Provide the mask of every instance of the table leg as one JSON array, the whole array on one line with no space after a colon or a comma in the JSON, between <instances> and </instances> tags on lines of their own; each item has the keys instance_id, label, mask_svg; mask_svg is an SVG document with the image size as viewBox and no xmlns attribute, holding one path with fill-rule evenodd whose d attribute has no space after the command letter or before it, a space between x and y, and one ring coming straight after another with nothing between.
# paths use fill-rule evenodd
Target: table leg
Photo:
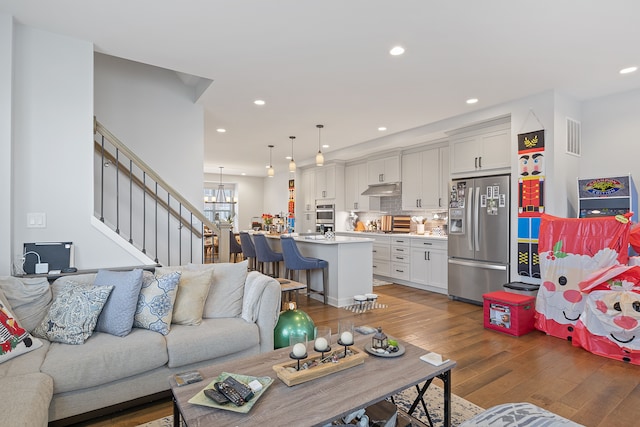
<instances>
[{"instance_id":1,"label":"table leg","mask_svg":"<svg viewBox=\"0 0 640 427\"><path fill-rule=\"evenodd\" d=\"M444 427L451 427L451 370L447 370L442 374L438 376L442 380L444 384Z\"/></svg>"},{"instance_id":2,"label":"table leg","mask_svg":"<svg viewBox=\"0 0 640 427\"><path fill-rule=\"evenodd\" d=\"M416 388L418 394L411 406L408 412L409 416L414 412L419 402L421 402L423 406L424 411L427 416L430 426L433 427L433 423L432 421L425 402L423 398L424 394L432 382L433 379L429 379L421 388L417 383Z\"/></svg>"},{"instance_id":3,"label":"table leg","mask_svg":"<svg viewBox=\"0 0 640 427\"><path fill-rule=\"evenodd\" d=\"M173 427L180 427L181 423L180 421L181 417L179 409L176 401L174 397L173 400Z\"/></svg>"}]
</instances>

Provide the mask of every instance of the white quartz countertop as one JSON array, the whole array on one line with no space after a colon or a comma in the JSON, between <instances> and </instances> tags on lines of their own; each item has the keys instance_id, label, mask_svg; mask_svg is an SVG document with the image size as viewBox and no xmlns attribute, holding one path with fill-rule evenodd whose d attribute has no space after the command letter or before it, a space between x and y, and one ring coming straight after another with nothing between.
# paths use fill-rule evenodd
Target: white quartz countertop
<instances>
[{"instance_id":1,"label":"white quartz countertop","mask_svg":"<svg viewBox=\"0 0 640 427\"><path fill-rule=\"evenodd\" d=\"M363 236L361 232L358 237L344 236L337 236L333 239L326 239L325 236L320 234L316 235L301 236L294 233L292 236L296 241L302 242L322 244L329 245L341 244L360 243L364 243L373 242L374 239ZM266 238L276 239L280 239L280 235L272 234L262 233L260 234L265 234Z\"/></svg>"},{"instance_id":2,"label":"white quartz countertop","mask_svg":"<svg viewBox=\"0 0 640 427\"><path fill-rule=\"evenodd\" d=\"M433 235L425 234L403 233L393 233L373 232L351 231L341 231L337 233L343 233L356 236L369 236L367 235L376 236L404 236L414 238L419 238L441 240L448 240L448 235Z\"/></svg>"}]
</instances>

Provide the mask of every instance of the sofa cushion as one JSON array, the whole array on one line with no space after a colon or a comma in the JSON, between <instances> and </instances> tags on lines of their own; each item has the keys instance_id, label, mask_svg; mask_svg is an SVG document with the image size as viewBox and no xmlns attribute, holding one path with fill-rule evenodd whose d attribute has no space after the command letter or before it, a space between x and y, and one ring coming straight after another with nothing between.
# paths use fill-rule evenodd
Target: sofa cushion
<instances>
[{"instance_id":1,"label":"sofa cushion","mask_svg":"<svg viewBox=\"0 0 640 427\"><path fill-rule=\"evenodd\" d=\"M50 341L71 344L81 344L92 335L99 315L114 286L103 286L91 287L84 285L69 283L62 288L59 294L55 295L47 314L38 327L34 329L33 334L38 337L47 339Z\"/></svg>"},{"instance_id":2,"label":"sofa cushion","mask_svg":"<svg viewBox=\"0 0 640 427\"><path fill-rule=\"evenodd\" d=\"M94 281L95 286L112 285L114 287L98 319L95 331L104 332L118 336L124 336L130 333L133 326L133 322L142 283L143 269L136 269L129 271L119 271L99 270Z\"/></svg>"},{"instance_id":3,"label":"sofa cushion","mask_svg":"<svg viewBox=\"0 0 640 427\"><path fill-rule=\"evenodd\" d=\"M31 336L28 331L23 328L10 310L3 294L0 293L0 364L16 357L34 350L42 346L42 342Z\"/></svg>"},{"instance_id":4,"label":"sofa cushion","mask_svg":"<svg viewBox=\"0 0 640 427\"><path fill-rule=\"evenodd\" d=\"M0 363L0 378L12 376L17 376L29 373L40 372L40 368L47 354L50 344L48 340L39 340L42 344L40 347L27 353L3 363Z\"/></svg>"},{"instance_id":5,"label":"sofa cushion","mask_svg":"<svg viewBox=\"0 0 640 427\"><path fill-rule=\"evenodd\" d=\"M172 323L187 325L197 325L201 323L202 319L204 306L213 278L213 269L198 271L184 269L176 270L172 267L161 267L156 269L156 273L161 274L165 274L174 271L181 271L181 275L178 287L177 294L173 310Z\"/></svg>"},{"instance_id":6,"label":"sofa cushion","mask_svg":"<svg viewBox=\"0 0 640 427\"><path fill-rule=\"evenodd\" d=\"M6 301L10 304L12 311L26 330L31 331L37 327L48 311L48 307L52 299L52 295L49 283L46 277L30 278L2 277L0 280L0 288L4 293L6 297Z\"/></svg>"},{"instance_id":7,"label":"sofa cushion","mask_svg":"<svg viewBox=\"0 0 640 427\"><path fill-rule=\"evenodd\" d=\"M0 402L3 402L2 409L2 420L0 424L10 426L39 426L46 427L48 424L48 411L53 393L53 382L52 378L44 374L37 372L3 379L0 389Z\"/></svg>"},{"instance_id":8,"label":"sofa cushion","mask_svg":"<svg viewBox=\"0 0 640 427\"><path fill-rule=\"evenodd\" d=\"M54 379L54 392L58 393L83 389L104 384L151 370L163 366L168 360L164 336L148 330L135 328L126 337L119 337L104 333L96 333L82 346L70 346L66 344L52 343L46 358L41 368L41 372L48 374Z\"/></svg>"},{"instance_id":9,"label":"sofa cushion","mask_svg":"<svg viewBox=\"0 0 640 427\"><path fill-rule=\"evenodd\" d=\"M134 318L134 326L140 328L148 329L165 335L169 332L173 309L181 272L173 272L165 275L144 275L142 287L138 298L137 309Z\"/></svg>"},{"instance_id":10,"label":"sofa cushion","mask_svg":"<svg viewBox=\"0 0 640 427\"><path fill-rule=\"evenodd\" d=\"M248 271L248 261L237 263L215 263L213 281L205 305L203 315L204 318L216 318L239 317L242 312L242 304L244 292L244 286ZM196 268L193 264L189 264L189 268Z\"/></svg>"},{"instance_id":11,"label":"sofa cushion","mask_svg":"<svg viewBox=\"0 0 640 427\"><path fill-rule=\"evenodd\" d=\"M170 369L194 363L204 361L246 350L260 343L258 326L254 323L250 323L238 318L222 318L218 319L204 319L200 325L194 326L174 325L166 338Z\"/></svg>"}]
</instances>

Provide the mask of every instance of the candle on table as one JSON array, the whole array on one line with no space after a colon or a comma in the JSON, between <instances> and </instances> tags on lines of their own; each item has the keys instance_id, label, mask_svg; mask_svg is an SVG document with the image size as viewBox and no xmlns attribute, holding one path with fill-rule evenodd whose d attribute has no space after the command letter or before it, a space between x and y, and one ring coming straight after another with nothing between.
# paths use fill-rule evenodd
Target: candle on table
<instances>
[{"instance_id":1,"label":"candle on table","mask_svg":"<svg viewBox=\"0 0 640 427\"><path fill-rule=\"evenodd\" d=\"M353 344L353 335L351 332L347 331L346 331L342 333L340 338L343 345L349 345Z\"/></svg>"},{"instance_id":2,"label":"candle on table","mask_svg":"<svg viewBox=\"0 0 640 427\"><path fill-rule=\"evenodd\" d=\"M305 345L301 343L298 343L293 346L292 352L295 357L302 357L306 354L306 350Z\"/></svg>"},{"instance_id":3,"label":"candle on table","mask_svg":"<svg viewBox=\"0 0 640 427\"><path fill-rule=\"evenodd\" d=\"M322 337L320 337L315 340L315 349L318 351L323 351L327 349L328 345L326 338Z\"/></svg>"}]
</instances>

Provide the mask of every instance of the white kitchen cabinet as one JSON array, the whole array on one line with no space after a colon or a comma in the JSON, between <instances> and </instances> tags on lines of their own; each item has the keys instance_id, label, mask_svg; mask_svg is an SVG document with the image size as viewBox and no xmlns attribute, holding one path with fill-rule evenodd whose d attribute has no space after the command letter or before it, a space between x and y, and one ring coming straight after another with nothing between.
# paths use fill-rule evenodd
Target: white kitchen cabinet
<instances>
[{"instance_id":1,"label":"white kitchen cabinet","mask_svg":"<svg viewBox=\"0 0 640 427\"><path fill-rule=\"evenodd\" d=\"M448 204L449 169L448 162L448 147L438 147L402 155L402 206L403 210L447 208Z\"/></svg>"},{"instance_id":2,"label":"white kitchen cabinet","mask_svg":"<svg viewBox=\"0 0 640 427\"><path fill-rule=\"evenodd\" d=\"M373 274L381 276L390 277L391 265L390 259L391 253L390 237L386 236L373 236L374 240L372 252L373 262L372 261L373 269Z\"/></svg>"},{"instance_id":3,"label":"white kitchen cabinet","mask_svg":"<svg viewBox=\"0 0 640 427\"><path fill-rule=\"evenodd\" d=\"M368 184L370 185L399 182L401 177L400 174L400 157L397 155L396 155L383 158L370 160L367 162L368 174Z\"/></svg>"},{"instance_id":4,"label":"white kitchen cabinet","mask_svg":"<svg viewBox=\"0 0 640 427\"><path fill-rule=\"evenodd\" d=\"M302 211L308 212L313 211L315 212L315 169L307 169L302 172L301 176L302 184L300 188L303 191L300 191L301 200L303 205Z\"/></svg>"},{"instance_id":5,"label":"white kitchen cabinet","mask_svg":"<svg viewBox=\"0 0 640 427\"><path fill-rule=\"evenodd\" d=\"M391 267L390 276L395 279L406 280L410 280L411 265L410 250L411 252L410 243L410 239L407 237L403 237L391 236Z\"/></svg>"},{"instance_id":6,"label":"white kitchen cabinet","mask_svg":"<svg viewBox=\"0 0 640 427\"><path fill-rule=\"evenodd\" d=\"M426 286L447 292L447 241L442 241L432 240L424 238L411 238L410 261L411 270L410 273L410 282Z\"/></svg>"},{"instance_id":7,"label":"white kitchen cabinet","mask_svg":"<svg viewBox=\"0 0 640 427\"><path fill-rule=\"evenodd\" d=\"M314 168L315 174L315 199L333 202L336 210L344 210L344 189L345 169L343 164L332 164Z\"/></svg>"},{"instance_id":8,"label":"white kitchen cabinet","mask_svg":"<svg viewBox=\"0 0 640 427\"><path fill-rule=\"evenodd\" d=\"M450 165L452 174L511 168L511 132L509 124L503 124L498 126L453 135L450 139Z\"/></svg>"},{"instance_id":9,"label":"white kitchen cabinet","mask_svg":"<svg viewBox=\"0 0 640 427\"><path fill-rule=\"evenodd\" d=\"M368 188L367 163L361 163L359 164L345 166L345 210L362 211L369 211L369 196L363 196L360 194Z\"/></svg>"}]
</instances>

